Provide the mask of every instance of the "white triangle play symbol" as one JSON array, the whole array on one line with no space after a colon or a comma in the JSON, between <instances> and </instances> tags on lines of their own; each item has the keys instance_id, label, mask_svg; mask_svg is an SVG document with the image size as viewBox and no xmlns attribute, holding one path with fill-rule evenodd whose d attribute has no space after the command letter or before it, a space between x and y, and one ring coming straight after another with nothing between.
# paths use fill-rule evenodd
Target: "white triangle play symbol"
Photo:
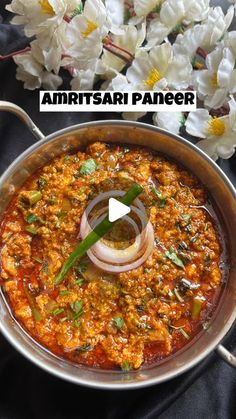
<instances>
[{"instance_id":1,"label":"white triangle play symbol","mask_svg":"<svg viewBox=\"0 0 236 419\"><path fill-rule=\"evenodd\" d=\"M109 208L108 217L110 222L113 222L121 218L127 214L130 213L130 207L113 198L110 198L109 201Z\"/></svg>"}]
</instances>

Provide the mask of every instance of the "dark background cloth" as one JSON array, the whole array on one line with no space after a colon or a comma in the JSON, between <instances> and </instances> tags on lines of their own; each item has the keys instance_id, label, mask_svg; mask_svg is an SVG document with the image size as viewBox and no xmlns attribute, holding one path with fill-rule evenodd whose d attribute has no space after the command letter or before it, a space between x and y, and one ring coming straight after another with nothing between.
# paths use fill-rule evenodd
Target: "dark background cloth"
<instances>
[{"instance_id":1,"label":"dark background cloth","mask_svg":"<svg viewBox=\"0 0 236 419\"><path fill-rule=\"evenodd\" d=\"M83 419L153 419L158 417L170 419L174 418L185 419L230 419L236 417L236 372L213 353L196 367L183 375L166 383L143 389L126 391L103 391L86 388L65 382L50 375L37 367L24 358L0 335L0 419L78 418ZM11 60L0 64L0 99L12 101L25 109L43 132L47 134L70 125L91 120L119 118L119 114L79 113L66 113L62 114L44 113L40 114L38 108L38 91L32 92L24 90L21 82L15 80L15 63ZM23 124L12 115L3 112L0 116L0 174L22 152L35 141L31 134ZM9 25L9 14L4 11L4 5L10 1L0 0L0 54L11 52L28 45L20 29ZM236 156L227 161L220 161L219 164L236 186ZM234 327L223 342L236 355L236 328ZM150 122L149 116L145 121Z\"/></svg>"}]
</instances>

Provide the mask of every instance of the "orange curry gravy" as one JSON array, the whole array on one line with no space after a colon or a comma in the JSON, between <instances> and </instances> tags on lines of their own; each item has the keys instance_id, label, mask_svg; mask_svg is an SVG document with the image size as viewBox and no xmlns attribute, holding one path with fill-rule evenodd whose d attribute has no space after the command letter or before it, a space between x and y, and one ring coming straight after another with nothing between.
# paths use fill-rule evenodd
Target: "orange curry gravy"
<instances>
[{"instance_id":1,"label":"orange curry gravy","mask_svg":"<svg viewBox=\"0 0 236 419\"><path fill-rule=\"evenodd\" d=\"M36 172L17 193L6 212L1 225L1 283L15 317L29 334L37 341L55 354L77 363L102 368L136 369L146 363L159 361L175 352L187 344L205 327L215 308L223 282L220 266L223 252L216 223L207 210L208 200L206 192L197 179L190 173L164 157L144 148L129 148L117 145L109 146L98 142L91 145L83 152L59 156ZM126 178L142 185L145 191L144 202L149 211L155 234L155 245L153 253L142 266L134 270L119 274L111 274L98 270L86 257L79 261L57 287L53 281L78 241L81 217L90 200L105 189L110 190L122 188Z\"/></svg>"}]
</instances>

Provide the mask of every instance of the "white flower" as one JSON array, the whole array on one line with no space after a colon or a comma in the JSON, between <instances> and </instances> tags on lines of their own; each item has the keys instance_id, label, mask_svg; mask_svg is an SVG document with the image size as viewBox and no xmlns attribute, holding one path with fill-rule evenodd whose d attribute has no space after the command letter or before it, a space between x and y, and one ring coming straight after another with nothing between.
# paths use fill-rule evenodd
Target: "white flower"
<instances>
[{"instance_id":1,"label":"white flower","mask_svg":"<svg viewBox=\"0 0 236 419\"><path fill-rule=\"evenodd\" d=\"M174 56L170 43L165 43L160 46L155 47L148 53L144 51L139 52L127 72L127 77L128 81L135 85L135 88L141 90L162 90L167 87L175 89L183 89L188 87L191 81L192 67L188 57L183 55Z\"/></svg>"},{"instance_id":2,"label":"white flower","mask_svg":"<svg viewBox=\"0 0 236 419\"><path fill-rule=\"evenodd\" d=\"M187 54L192 60L196 53L196 52L199 47L203 48L207 52L211 52L224 36L228 36L227 30L232 21L233 17L233 9L231 6L228 10L226 16L220 7L214 7L216 8L211 8L207 18L202 24L198 24L191 27L186 30L183 34L179 34L176 39L175 43L173 47L175 52L181 54ZM230 38L228 42L230 43Z\"/></svg>"},{"instance_id":3,"label":"white flower","mask_svg":"<svg viewBox=\"0 0 236 419\"><path fill-rule=\"evenodd\" d=\"M229 27L232 22L234 15L234 8L232 5L227 11L225 16L221 7L211 8L207 19L203 29L204 35L203 42L201 46L208 51L211 51L214 46L223 38Z\"/></svg>"},{"instance_id":4,"label":"white flower","mask_svg":"<svg viewBox=\"0 0 236 419\"><path fill-rule=\"evenodd\" d=\"M135 87L134 85L128 81L126 76L122 74L117 74L117 76L113 78L110 82L108 80L106 83L106 87L102 88L102 90L113 91L132 91L136 88Z\"/></svg>"},{"instance_id":5,"label":"white flower","mask_svg":"<svg viewBox=\"0 0 236 419\"><path fill-rule=\"evenodd\" d=\"M101 0L87 0L84 7L83 13L74 17L68 25L66 33L70 43L70 48L68 49L68 53L77 60L83 60L88 62L89 60L98 58L102 51L103 46L102 41L105 36L108 32L107 19L105 6Z\"/></svg>"},{"instance_id":6,"label":"white flower","mask_svg":"<svg viewBox=\"0 0 236 419\"><path fill-rule=\"evenodd\" d=\"M123 0L105 0L105 3L107 15L107 19L110 21L111 25L111 31L116 33L116 29L114 28L119 28L120 26L124 24L126 9L125 1Z\"/></svg>"},{"instance_id":7,"label":"white flower","mask_svg":"<svg viewBox=\"0 0 236 419\"><path fill-rule=\"evenodd\" d=\"M183 22L195 22L200 21L206 17L208 13L209 7L209 0L201 0L196 2L195 0L166 0L161 7L160 16L152 20L148 29L147 34L147 44L146 48L150 48L161 43L177 26Z\"/></svg>"},{"instance_id":8,"label":"white flower","mask_svg":"<svg viewBox=\"0 0 236 419\"><path fill-rule=\"evenodd\" d=\"M182 112L158 112L153 114L153 121L154 125L167 130L174 134L179 134L181 126L183 125L184 117Z\"/></svg>"},{"instance_id":9,"label":"white flower","mask_svg":"<svg viewBox=\"0 0 236 419\"><path fill-rule=\"evenodd\" d=\"M121 74L117 74L117 76L113 78L110 82L109 84L108 82L101 88L105 88L108 91L124 91L126 92L134 90L134 86L130 83L128 82L127 77ZM123 119L134 121L136 121L146 115L147 112L123 112L122 115Z\"/></svg>"},{"instance_id":10,"label":"white flower","mask_svg":"<svg viewBox=\"0 0 236 419\"><path fill-rule=\"evenodd\" d=\"M236 31L230 31L232 32L227 32L224 38L224 45L229 48L230 48L236 58Z\"/></svg>"},{"instance_id":11,"label":"white flower","mask_svg":"<svg viewBox=\"0 0 236 419\"><path fill-rule=\"evenodd\" d=\"M216 109L224 105L228 97L229 93L236 93L236 70L234 70L235 64L235 58L230 49L219 47L206 57L206 64L207 70L195 71L195 82L199 98L203 100L206 107Z\"/></svg>"},{"instance_id":12,"label":"white flower","mask_svg":"<svg viewBox=\"0 0 236 419\"><path fill-rule=\"evenodd\" d=\"M145 17L154 10L156 9L162 4L164 0L133 0L133 4L134 10L137 16L140 17Z\"/></svg>"},{"instance_id":13,"label":"white flower","mask_svg":"<svg viewBox=\"0 0 236 419\"><path fill-rule=\"evenodd\" d=\"M228 159L234 154L236 145L236 103L233 98L229 103L230 108L230 112L228 116L221 117L219 118L211 117L209 113L206 109L199 109L195 112L191 112L188 117L186 123L186 129L189 134L198 137L205 138L196 144L213 159L216 160L219 158Z\"/></svg>"},{"instance_id":14,"label":"white flower","mask_svg":"<svg viewBox=\"0 0 236 419\"><path fill-rule=\"evenodd\" d=\"M122 35L114 35L110 37L113 43L119 47L124 49L131 54L136 54L137 50L142 44L145 38L146 32L146 26L144 22L141 27L139 31L135 26L131 25L127 25L121 26L122 31ZM110 52L105 49L101 58L98 63L96 70L96 73L104 76L107 78L113 77L124 68L126 64L124 60L116 56Z\"/></svg>"},{"instance_id":15,"label":"white flower","mask_svg":"<svg viewBox=\"0 0 236 419\"><path fill-rule=\"evenodd\" d=\"M16 74L16 78L24 82L24 87L30 90L34 90L41 87L41 85L47 90L56 90L62 84L62 80L59 76L49 72L45 70L45 69L41 63L42 57L41 55L37 55L38 52L36 48L33 47L31 51L25 53L14 57L14 62L18 65Z\"/></svg>"},{"instance_id":16,"label":"white flower","mask_svg":"<svg viewBox=\"0 0 236 419\"><path fill-rule=\"evenodd\" d=\"M47 30L51 30L51 31L60 25L66 15L70 15L77 7L81 5L81 0L13 0L11 4L6 6L6 9L17 15L12 20L12 24L21 24L25 25L24 29L26 36L31 37L43 31Z\"/></svg>"},{"instance_id":17,"label":"white flower","mask_svg":"<svg viewBox=\"0 0 236 419\"><path fill-rule=\"evenodd\" d=\"M72 90L84 90L84 91L93 89L93 87L96 71L95 71L97 63L97 60L94 60L84 65L80 64L79 68L73 68L73 77L71 81L71 86Z\"/></svg>"}]
</instances>

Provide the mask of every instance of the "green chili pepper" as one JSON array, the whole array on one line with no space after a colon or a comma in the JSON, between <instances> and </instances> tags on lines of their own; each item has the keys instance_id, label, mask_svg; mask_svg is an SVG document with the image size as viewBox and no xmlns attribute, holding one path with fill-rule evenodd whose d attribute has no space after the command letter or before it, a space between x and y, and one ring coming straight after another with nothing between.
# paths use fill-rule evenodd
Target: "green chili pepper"
<instances>
[{"instance_id":1,"label":"green chili pepper","mask_svg":"<svg viewBox=\"0 0 236 419\"><path fill-rule=\"evenodd\" d=\"M74 265L78 259L82 257L89 249L93 245L103 237L113 226L115 222L110 222L107 215L107 217L99 223L75 249L71 254L64 264L59 274L55 279L55 284L59 284L63 280L65 276L68 272ZM120 200L124 205L129 205L142 193L143 189L140 185L134 184L126 193Z\"/></svg>"}]
</instances>

